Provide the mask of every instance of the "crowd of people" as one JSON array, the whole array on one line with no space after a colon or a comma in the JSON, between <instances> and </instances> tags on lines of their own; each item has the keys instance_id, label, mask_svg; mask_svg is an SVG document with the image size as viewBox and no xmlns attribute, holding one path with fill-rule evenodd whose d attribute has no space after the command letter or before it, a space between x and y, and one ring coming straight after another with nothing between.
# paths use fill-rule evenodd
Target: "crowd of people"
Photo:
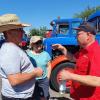
<instances>
[{"instance_id":1,"label":"crowd of people","mask_svg":"<svg viewBox=\"0 0 100 100\"><path fill-rule=\"evenodd\" d=\"M29 24L25 24L20 22L18 16L15 14L7 14L0 16L0 32L4 33L5 40L0 49L0 73L2 80L2 88L1 92L2 100L48 100L50 95L49 94L49 82L51 71L51 58L49 54L45 51L43 49L43 40L41 36L32 36L30 40L30 45L31 49L26 51L23 50L19 45L21 42L23 35L26 32L22 29L25 27L31 26ZM71 96L74 100L100 100L100 60L99 62L100 56L99 57L100 51L100 47L98 43L95 39L96 31L95 27L90 23L88 22L84 22L77 28L74 29L77 30L77 39L81 48L73 57L76 63L75 72L73 73L63 70L59 75L59 80L73 80L70 92ZM58 49L62 51L64 55L70 59L73 59L68 54L66 48L60 44L55 44L51 47L53 47L53 49Z\"/></svg>"}]
</instances>

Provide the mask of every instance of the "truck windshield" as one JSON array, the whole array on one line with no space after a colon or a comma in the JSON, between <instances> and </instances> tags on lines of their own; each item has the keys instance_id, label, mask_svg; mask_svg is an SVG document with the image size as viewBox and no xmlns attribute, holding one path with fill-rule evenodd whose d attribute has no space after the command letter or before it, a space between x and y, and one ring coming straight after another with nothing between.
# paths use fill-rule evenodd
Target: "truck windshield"
<instances>
[{"instance_id":1,"label":"truck windshield","mask_svg":"<svg viewBox=\"0 0 100 100\"><path fill-rule=\"evenodd\" d=\"M69 27L69 25L67 24L60 24L58 29L58 33L64 34L68 33Z\"/></svg>"},{"instance_id":2,"label":"truck windshield","mask_svg":"<svg viewBox=\"0 0 100 100\"><path fill-rule=\"evenodd\" d=\"M80 25L80 22L73 22L72 25L72 34L76 34L76 30L73 29L76 28Z\"/></svg>"}]
</instances>

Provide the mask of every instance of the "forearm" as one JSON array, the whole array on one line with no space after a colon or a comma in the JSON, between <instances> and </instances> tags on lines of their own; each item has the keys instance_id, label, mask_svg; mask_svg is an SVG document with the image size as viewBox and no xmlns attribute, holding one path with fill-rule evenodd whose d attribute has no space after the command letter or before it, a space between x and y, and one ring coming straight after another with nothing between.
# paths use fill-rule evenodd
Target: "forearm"
<instances>
[{"instance_id":1,"label":"forearm","mask_svg":"<svg viewBox=\"0 0 100 100\"><path fill-rule=\"evenodd\" d=\"M32 73L20 73L12 75L8 75L8 79L11 85L14 86L21 84L30 80L33 78L37 77L36 76L34 72L30 72Z\"/></svg>"},{"instance_id":2,"label":"forearm","mask_svg":"<svg viewBox=\"0 0 100 100\"><path fill-rule=\"evenodd\" d=\"M64 46L61 50L64 55L67 56L68 56L67 50Z\"/></svg>"},{"instance_id":3,"label":"forearm","mask_svg":"<svg viewBox=\"0 0 100 100\"><path fill-rule=\"evenodd\" d=\"M100 77L93 76L89 76L88 74L88 76L84 75L80 75L74 74L70 76L73 78L71 79L79 82L83 83L82 84L90 85L91 86L95 86L93 87L97 86L100 86Z\"/></svg>"},{"instance_id":4,"label":"forearm","mask_svg":"<svg viewBox=\"0 0 100 100\"><path fill-rule=\"evenodd\" d=\"M49 78L50 78L51 72L51 63L49 61L47 68L47 73L48 71L47 76Z\"/></svg>"}]
</instances>

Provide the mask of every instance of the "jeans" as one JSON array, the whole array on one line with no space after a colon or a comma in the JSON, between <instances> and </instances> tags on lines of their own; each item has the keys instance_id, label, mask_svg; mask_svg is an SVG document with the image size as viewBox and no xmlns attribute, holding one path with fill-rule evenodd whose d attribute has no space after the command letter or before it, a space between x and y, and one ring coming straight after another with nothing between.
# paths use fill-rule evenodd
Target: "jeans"
<instances>
[{"instance_id":1,"label":"jeans","mask_svg":"<svg viewBox=\"0 0 100 100\"><path fill-rule=\"evenodd\" d=\"M1 94L2 100L32 100L32 98L24 98L26 99L20 98L9 98L2 95Z\"/></svg>"}]
</instances>

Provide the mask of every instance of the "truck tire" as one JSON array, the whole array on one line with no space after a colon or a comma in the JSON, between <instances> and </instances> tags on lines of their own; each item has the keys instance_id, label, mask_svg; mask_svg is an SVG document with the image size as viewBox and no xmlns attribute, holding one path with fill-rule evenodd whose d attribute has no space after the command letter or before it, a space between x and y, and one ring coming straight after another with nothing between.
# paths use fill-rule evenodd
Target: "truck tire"
<instances>
[{"instance_id":1,"label":"truck tire","mask_svg":"<svg viewBox=\"0 0 100 100\"><path fill-rule=\"evenodd\" d=\"M50 80L50 88L57 92L59 92L59 82L58 78L57 78L60 71L64 69L71 71L71 72L74 71L75 64L73 63L67 62L63 62L65 63L62 63L58 65L52 70ZM66 92L69 92L70 88L70 87L71 86L67 87ZM66 82L66 84L67 84L67 83Z\"/></svg>"}]
</instances>

